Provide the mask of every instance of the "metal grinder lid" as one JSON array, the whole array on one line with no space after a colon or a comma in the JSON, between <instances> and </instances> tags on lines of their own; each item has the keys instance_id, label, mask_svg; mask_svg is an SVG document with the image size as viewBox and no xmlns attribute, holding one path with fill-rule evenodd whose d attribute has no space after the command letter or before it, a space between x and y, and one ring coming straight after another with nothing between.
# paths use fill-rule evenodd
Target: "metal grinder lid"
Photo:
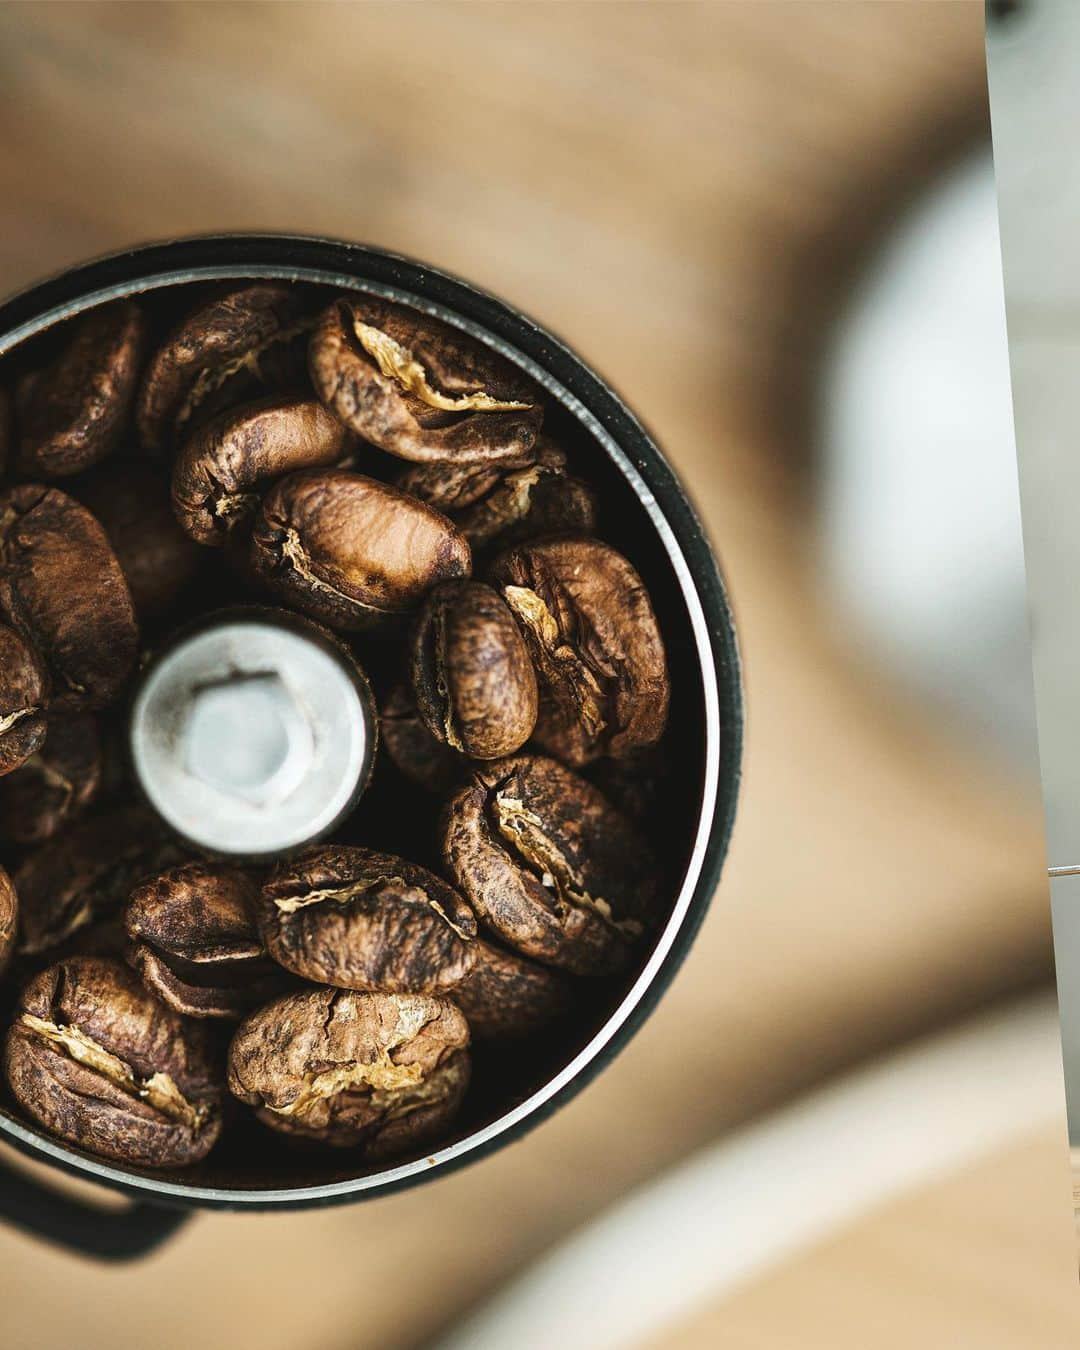
<instances>
[{"instance_id":1,"label":"metal grinder lid","mask_svg":"<svg viewBox=\"0 0 1080 1350\"><path fill-rule=\"evenodd\" d=\"M149 667L133 700L129 729L131 757L136 776L149 802L172 828L202 849L220 855L263 859L292 851L328 832L348 811L365 786L373 763L377 731L373 701L366 679L344 649L316 626L254 612L217 617L169 646Z\"/></svg>"}]
</instances>

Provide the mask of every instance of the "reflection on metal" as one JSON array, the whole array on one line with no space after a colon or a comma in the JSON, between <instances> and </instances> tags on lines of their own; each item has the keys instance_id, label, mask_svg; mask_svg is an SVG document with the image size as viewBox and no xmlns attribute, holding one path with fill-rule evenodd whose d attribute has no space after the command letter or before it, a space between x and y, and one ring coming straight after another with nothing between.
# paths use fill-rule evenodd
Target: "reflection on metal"
<instances>
[{"instance_id":1,"label":"reflection on metal","mask_svg":"<svg viewBox=\"0 0 1080 1350\"><path fill-rule=\"evenodd\" d=\"M1074 523L1080 492L1080 461L1075 452L1075 429L1080 419L1080 248L1075 227L1080 204L1080 173L1077 159L1080 88L1075 76L1080 50L1080 6L1073 0L1043 0L1025 7L1016 20L992 26L987 33L988 69L1019 477L1022 493L1023 531L1048 859L1055 867L1080 857L1080 718L1076 717L1080 669L1080 616L1076 604L1076 577L1080 571L1080 535Z\"/></svg>"}]
</instances>

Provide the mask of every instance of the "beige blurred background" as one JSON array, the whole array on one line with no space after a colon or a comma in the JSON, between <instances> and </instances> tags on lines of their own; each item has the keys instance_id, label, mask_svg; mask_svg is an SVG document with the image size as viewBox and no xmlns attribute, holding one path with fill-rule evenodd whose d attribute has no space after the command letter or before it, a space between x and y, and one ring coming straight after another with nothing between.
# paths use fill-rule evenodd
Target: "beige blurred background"
<instances>
[{"instance_id":1,"label":"beige blurred background","mask_svg":"<svg viewBox=\"0 0 1080 1350\"><path fill-rule=\"evenodd\" d=\"M73 260L141 240L209 229L273 228L337 234L420 256L496 290L564 335L622 390L657 434L700 506L729 576L744 641L749 712L745 791L729 867L698 944L660 1009L617 1063L568 1108L512 1149L431 1186L350 1209L276 1217L201 1216L143 1266L100 1270L0 1229L0 1326L7 1346L164 1347L257 1343L266 1350L418 1346L609 1202L696 1149L842 1068L1051 977L1041 809L1033 786L950 736L914 698L873 672L834 616L817 580L813 479L813 397L829 323L878 233L920 181L987 130L982 2L726 4L0 5L0 290L8 291ZM656 1349L973 1345L985 1350L1074 1345L1078 1318L1063 1123L946 1182L912 1194L662 1336Z\"/></svg>"}]
</instances>

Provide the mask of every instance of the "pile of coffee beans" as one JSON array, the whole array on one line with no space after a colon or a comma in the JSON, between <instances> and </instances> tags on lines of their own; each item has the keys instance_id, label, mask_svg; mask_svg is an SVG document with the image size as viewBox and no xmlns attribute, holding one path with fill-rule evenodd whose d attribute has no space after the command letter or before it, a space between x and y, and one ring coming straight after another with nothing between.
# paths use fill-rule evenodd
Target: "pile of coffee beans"
<instances>
[{"instance_id":1,"label":"pile of coffee beans","mask_svg":"<svg viewBox=\"0 0 1080 1350\"><path fill-rule=\"evenodd\" d=\"M604 500L556 432L542 393L516 366L461 331L409 306L287 282L258 281L207 288L178 286L96 308L57 327L0 365L0 970L5 971L5 1073L12 1109L78 1148L137 1167L176 1168L197 1163L251 1115L281 1138L347 1149L361 1164L419 1153L446 1139L464 1099L479 1088L478 1051L495 1044L526 1060L552 1029L572 1024L588 988L627 981L666 913L647 820L658 785L670 693L665 648L651 601L633 562L600 538ZM141 799L125 754L127 705L140 670L183 623L242 601L287 610L326 626L371 677L379 702L379 747L373 784L334 836L269 864L198 856Z\"/></svg>"}]
</instances>

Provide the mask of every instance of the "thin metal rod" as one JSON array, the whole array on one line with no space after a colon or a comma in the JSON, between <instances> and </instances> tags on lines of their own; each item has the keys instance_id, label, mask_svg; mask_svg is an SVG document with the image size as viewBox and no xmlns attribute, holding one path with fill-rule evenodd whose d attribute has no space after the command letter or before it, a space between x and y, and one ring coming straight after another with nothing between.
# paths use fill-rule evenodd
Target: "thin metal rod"
<instances>
[{"instance_id":1,"label":"thin metal rod","mask_svg":"<svg viewBox=\"0 0 1080 1350\"><path fill-rule=\"evenodd\" d=\"M1080 864L1075 865L1068 865L1048 868L1048 876L1052 879L1057 877L1073 875L1080 875Z\"/></svg>"}]
</instances>

